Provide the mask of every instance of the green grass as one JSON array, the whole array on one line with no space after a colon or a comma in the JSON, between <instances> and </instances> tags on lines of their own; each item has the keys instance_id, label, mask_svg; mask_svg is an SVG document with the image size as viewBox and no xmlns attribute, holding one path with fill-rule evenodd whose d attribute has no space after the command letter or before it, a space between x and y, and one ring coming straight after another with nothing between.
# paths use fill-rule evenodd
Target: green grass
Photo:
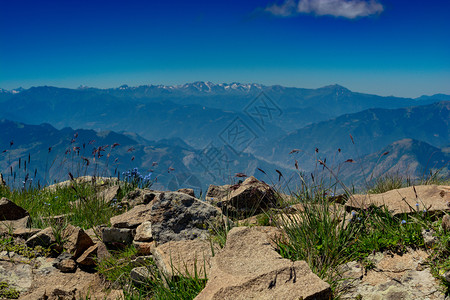
<instances>
[{"instance_id":1,"label":"green grass","mask_svg":"<svg viewBox=\"0 0 450 300\"><path fill-rule=\"evenodd\" d=\"M74 182L68 186L51 189L46 188L40 189L33 187L26 189L16 189L10 190L7 188L0 189L0 197L5 197L27 210L29 212L32 222L32 226L36 228L44 228L51 225L50 217L60 215L66 215L65 219L69 223L75 226L79 226L86 229L102 224L108 224L111 217L123 212L121 209L105 201L97 194L99 190L95 184L89 183L79 184Z\"/></svg>"},{"instance_id":2,"label":"green grass","mask_svg":"<svg viewBox=\"0 0 450 300\"><path fill-rule=\"evenodd\" d=\"M372 194L377 194L386 192L392 190L415 185L446 185L450 184L450 179L448 175L441 174L442 170L438 170L434 172L430 171L430 174L423 174L421 178L413 180L410 178L406 177L398 172L384 174L384 175L374 179L369 182L368 185L367 193Z\"/></svg>"},{"instance_id":3,"label":"green grass","mask_svg":"<svg viewBox=\"0 0 450 300\"><path fill-rule=\"evenodd\" d=\"M379 208L372 206L363 211L348 213L335 203L330 202L320 185L311 187L306 186L297 194L298 200L303 206L304 210L293 215L285 214L277 219L277 226L284 229L286 233L286 238L278 241L278 250L283 257L293 260L305 260L309 265L312 271L330 284L336 298L339 298L341 277L339 270L339 266L345 263L356 260L361 262L369 267L373 267L367 258L371 253L387 251L402 253L406 252L408 247L419 248L425 246L421 233L422 229L431 227L431 221L425 213L419 212L409 216L393 217L386 207Z\"/></svg>"},{"instance_id":4,"label":"green grass","mask_svg":"<svg viewBox=\"0 0 450 300\"><path fill-rule=\"evenodd\" d=\"M435 235L438 237L437 242L433 247L432 252L428 260L429 266L431 267L432 273L435 277L439 279L444 289L447 296L450 296L450 283L444 279L443 274L450 271L450 231L446 232L441 228L442 218L441 220L434 222L432 228L436 233Z\"/></svg>"},{"instance_id":5,"label":"green grass","mask_svg":"<svg viewBox=\"0 0 450 300\"><path fill-rule=\"evenodd\" d=\"M13 288L9 286L10 285L6 282L2 281L0 283L0 298L13 299L18 299L20 294L20 292Z\"/></svg>"},{"instance_id":6,"label":"green grass","mask_svg":"<svg viewBox=\"0 0 450 300\"><path fill-rule=\"evenodd\" d=\"M137 253L135 248L131 246L123 250L115 252L109 259L99 262L97 269L100 274L110 283L113 288L122 288L124 291L125 299L129 300L142 299L178 300L176 299L189 300L194 299L206 285L207 279L199 276L197 272L193 274L187 274L187 276L177 276L173 278L167 278L157 270L155 263L151 258L145 260L140 266L146 266L152 276L148 280L142 284L134 284L130 279L129 275L132 269L138 265L132 263Z\"/></svg>"},{"instance_id":7,"label":"green grass","mask_svg":"<svg viewBox=\"0 0 450 300\"><path fill-rule=\"evenodd\" d=\"M369 184L368 193L371 194L377 194L386 192L392 190L402 188L408 186L408 180L405 179L402 175L397 172L398 173L389 173L379 177L375 179L370 183Z\"/></svg>"}]
</instances>

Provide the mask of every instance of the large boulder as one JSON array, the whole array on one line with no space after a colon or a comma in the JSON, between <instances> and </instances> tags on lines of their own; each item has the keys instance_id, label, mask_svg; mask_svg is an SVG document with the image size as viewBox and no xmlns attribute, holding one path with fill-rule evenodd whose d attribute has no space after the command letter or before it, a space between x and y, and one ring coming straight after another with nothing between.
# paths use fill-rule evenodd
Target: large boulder
<instances>
[{"instance_id":1,"label":"large boulder","mask_svg":"<svg viewBox=\"0 0 450 300\"><path fill-rule=\"evenodd\" d=\"M212 260L212 266L207 284L203 291L195 298L196 300L217 299L242 299L282 299L287 300L291 299L318 300L331 298L331 289L328 283L323 281L311 271L306 262L302 261L293 262L287 259L283 259L275 250L266 234L256 229L244 227L235 227L228 234L226 245Z\"/></svg>"},{"instance_id":2,"label":"large boulder","mask_svg":"<svg viewBox=\"0 0 450 300\"><path fill-rule=\"evenodd\" d=\"M160 272L162 272L166 279L170 279L174 276L196 276L203 278L208 275L211 265L210 261L214 253L220 249L216 246L212 245L210 241L200 240L184 240L180 241L168 242L152 249L153 258Z\"/></svg>"},{"instance_id":3,"label":"large boulder","mask_svg":"<svg viewBox=\"0 0 450 300\"><path fill-rule=\"evenodd\" d=\"M217 221L217 217L221 214L218 209L207 203L199 200L186 194L177 192L167 192L161 194L157 200L153 203L151 211L151 230L153 238L159 245L169 241L188 240L199 238L207 238L209 234L208 229L210 224Z\"/></svg>"},{"instance_id":4,"label":"large boulder","mask_svg":"<svg viewBox=\"0 0 450 300\"><path fill-rule=\"evenodd\" d=\"M21 219L29 215L29 214L26 210L19 206L14 203L8 199L4 197L0 199L0 221L11 220L16 220Z\"/></svg>"},{"instance_id":5,"label":"large boulder","mask_svg":"<svg viewBox=\"0 0 450 300\"><path fill-rule=\"evenodd\" d=\"M275 207L278 201L275 191L267 184L258 180L255 177L251 176L241 183L235 186L230 187L231 192L222 198L217 202L217 206L222 208L223 211L226 215L238 217L248 217L262 212L270 208Z\"/></svg>"},{"instance_id":6,"label":"large boulder","mask_svg":"<svg viewBox=\"0 0 450 300\"><path fill-rule=\"evenodd\" d=\"M409 187L393 190L380 194L352 195L346 203L345 205L349 210L354 209L365 209L372 205L379 207L385 205L392 213L394 215L405 213L412 213L425 210L430 213L450 210L450 186L426 185Z\"/></svg>"}]
</instances>

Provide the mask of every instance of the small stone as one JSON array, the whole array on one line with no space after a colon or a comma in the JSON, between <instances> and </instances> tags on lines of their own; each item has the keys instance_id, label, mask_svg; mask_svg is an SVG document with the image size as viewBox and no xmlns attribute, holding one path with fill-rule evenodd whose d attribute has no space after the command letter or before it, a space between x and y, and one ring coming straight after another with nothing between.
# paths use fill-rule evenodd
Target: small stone
<instances>
[{"instance_id":1,"label":"small stone","mask_svg":"<svg viewBox=\"0 0 450 300\"><path fill-rule=\"evenodd\" d=\"M96 265L95 257L97 256L98 244L95 244L86 250L76 261L79 264L85 266L92 266Z\"/></svg>"},{"instance_id":2,"label":"small stone","mask_svg":"<svg viewBox=\"0 0 450 300\"><path fill-rule=\"evenodd\" d=\"M116 243L120 243L128 245L132 243L134 234L134 230L132 229L126 228L104 227L102 229L102 241L107 244Z\"/></svg>"},{"instance_id":3,"label":"small stone","mask_svg":"<svg viewBox=\"0 0 450 300\"><path fill-rule=\"evenodd\" d=\"M156 279L154 275L155 271L150 269L152 267L148 267L144 266L142 267L137 267L132 269L130 273L130 277L132 281L136 284L140 285L150 283L148 282L153 281Z\"/></svg>"},{"instance_id":4,"label":"small stone","mask_svg":"<svg viewBox=\"0 0 450 300\"><path fill-rule=\"evenodd\" d=\"M152 241L152 235L151 226L151 222L147 221L139 225L136 230L136 234L134 238L135 241L142 242L147 242Z\"/></svg>"},{"instance_id":5,"label":"small stone","mask_svg":"<svg viewBox=\"0 0 450 300\"><path fill-rule=\"evenodd\" d=\"M150 255L153 248L156 247L156 243L155 241L149 242L141 242L133 241L133 244L134 246L137 250L137 255L142 256Z\"/></svg>"},{"instance_id":6,"label":"small stone","mask_svg":"<svg viewBox=\"0 0 450 300\"><path fill-rule=\"evenodd\" d=\"M76 271L77 266L75 262L72 258L71 254L67 252L63 252L62 254L57 257L54 264L53 264L55 268L59 269L61 272L66 273L71 273Z\"/></svg>"},{"instance_id":7,"label":"small stone","mask_svg":"<svg viewBox=\"0 0 450 300\"><path fill-rule=\"evenodd\" d=\"M136 228L142 223L151 219L150 216L151 204L146 205L138 205L134 207L130 210L120 215L115 216L110 218L111 225L116 228Z\"/></svg>"},{"instance_id":8,"label":"small stone","mask_svg":"<svg viewBox=\"0 0 450 300\"><path fill-rule=\"evenodd\" d=\"M52 228L48 227L42 230L30 237L26 242L27 247L32 247L41 246L45 248L49 247L52 244L56 242L55 237L54 239Z\"/></svg>"}]
</instances>

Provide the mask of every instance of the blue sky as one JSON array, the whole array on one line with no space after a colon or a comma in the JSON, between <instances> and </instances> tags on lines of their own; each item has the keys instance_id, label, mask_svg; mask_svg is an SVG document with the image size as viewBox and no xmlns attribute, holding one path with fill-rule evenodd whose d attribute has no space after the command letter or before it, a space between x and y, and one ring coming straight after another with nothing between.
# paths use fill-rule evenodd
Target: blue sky
<instances>
[{"instance_id":1,"label":"blue sky","mask_svg":"<svg viewBox=\"0 0 450 300\"><path fill-rule=\"evenodd\" d=\"M123 84L133 85L150 84L178 84L200 80L216 82L251 82L311 88L337 83L356 91L396 96L415 97L425 94L450 93L450 2L446 0L428 1L348 0L214 1L149 1L83 0L45 1L5 0L0 2L0 87L8 89L41 85L72 87L83 85L98 87L114 87Z\"/></svg>"}]
</instances>

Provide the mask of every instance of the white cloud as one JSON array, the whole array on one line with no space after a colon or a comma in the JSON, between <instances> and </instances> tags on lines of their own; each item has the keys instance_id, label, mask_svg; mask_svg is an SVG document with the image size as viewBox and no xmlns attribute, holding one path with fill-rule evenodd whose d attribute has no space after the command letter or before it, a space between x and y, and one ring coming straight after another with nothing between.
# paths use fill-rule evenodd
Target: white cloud
<instances>
[{"instance_id":1,"label":"white cloud","mask_svg":"<svg viewBox=\"0 0 450 300\"><path fill-rule=\"evenodd\" d=\"M285 0L285 2L279 5L275 4L269 6L264 10L276 16L285 17L292 16L298 13L305 13L319 15L317 16L329 15L337 17L342 17L352 19L360 17L364 17L380 13L384 10L383 5L378 2L378 0L372 0L368 1L364 0Z\"/></svg>"}]
</instances>

